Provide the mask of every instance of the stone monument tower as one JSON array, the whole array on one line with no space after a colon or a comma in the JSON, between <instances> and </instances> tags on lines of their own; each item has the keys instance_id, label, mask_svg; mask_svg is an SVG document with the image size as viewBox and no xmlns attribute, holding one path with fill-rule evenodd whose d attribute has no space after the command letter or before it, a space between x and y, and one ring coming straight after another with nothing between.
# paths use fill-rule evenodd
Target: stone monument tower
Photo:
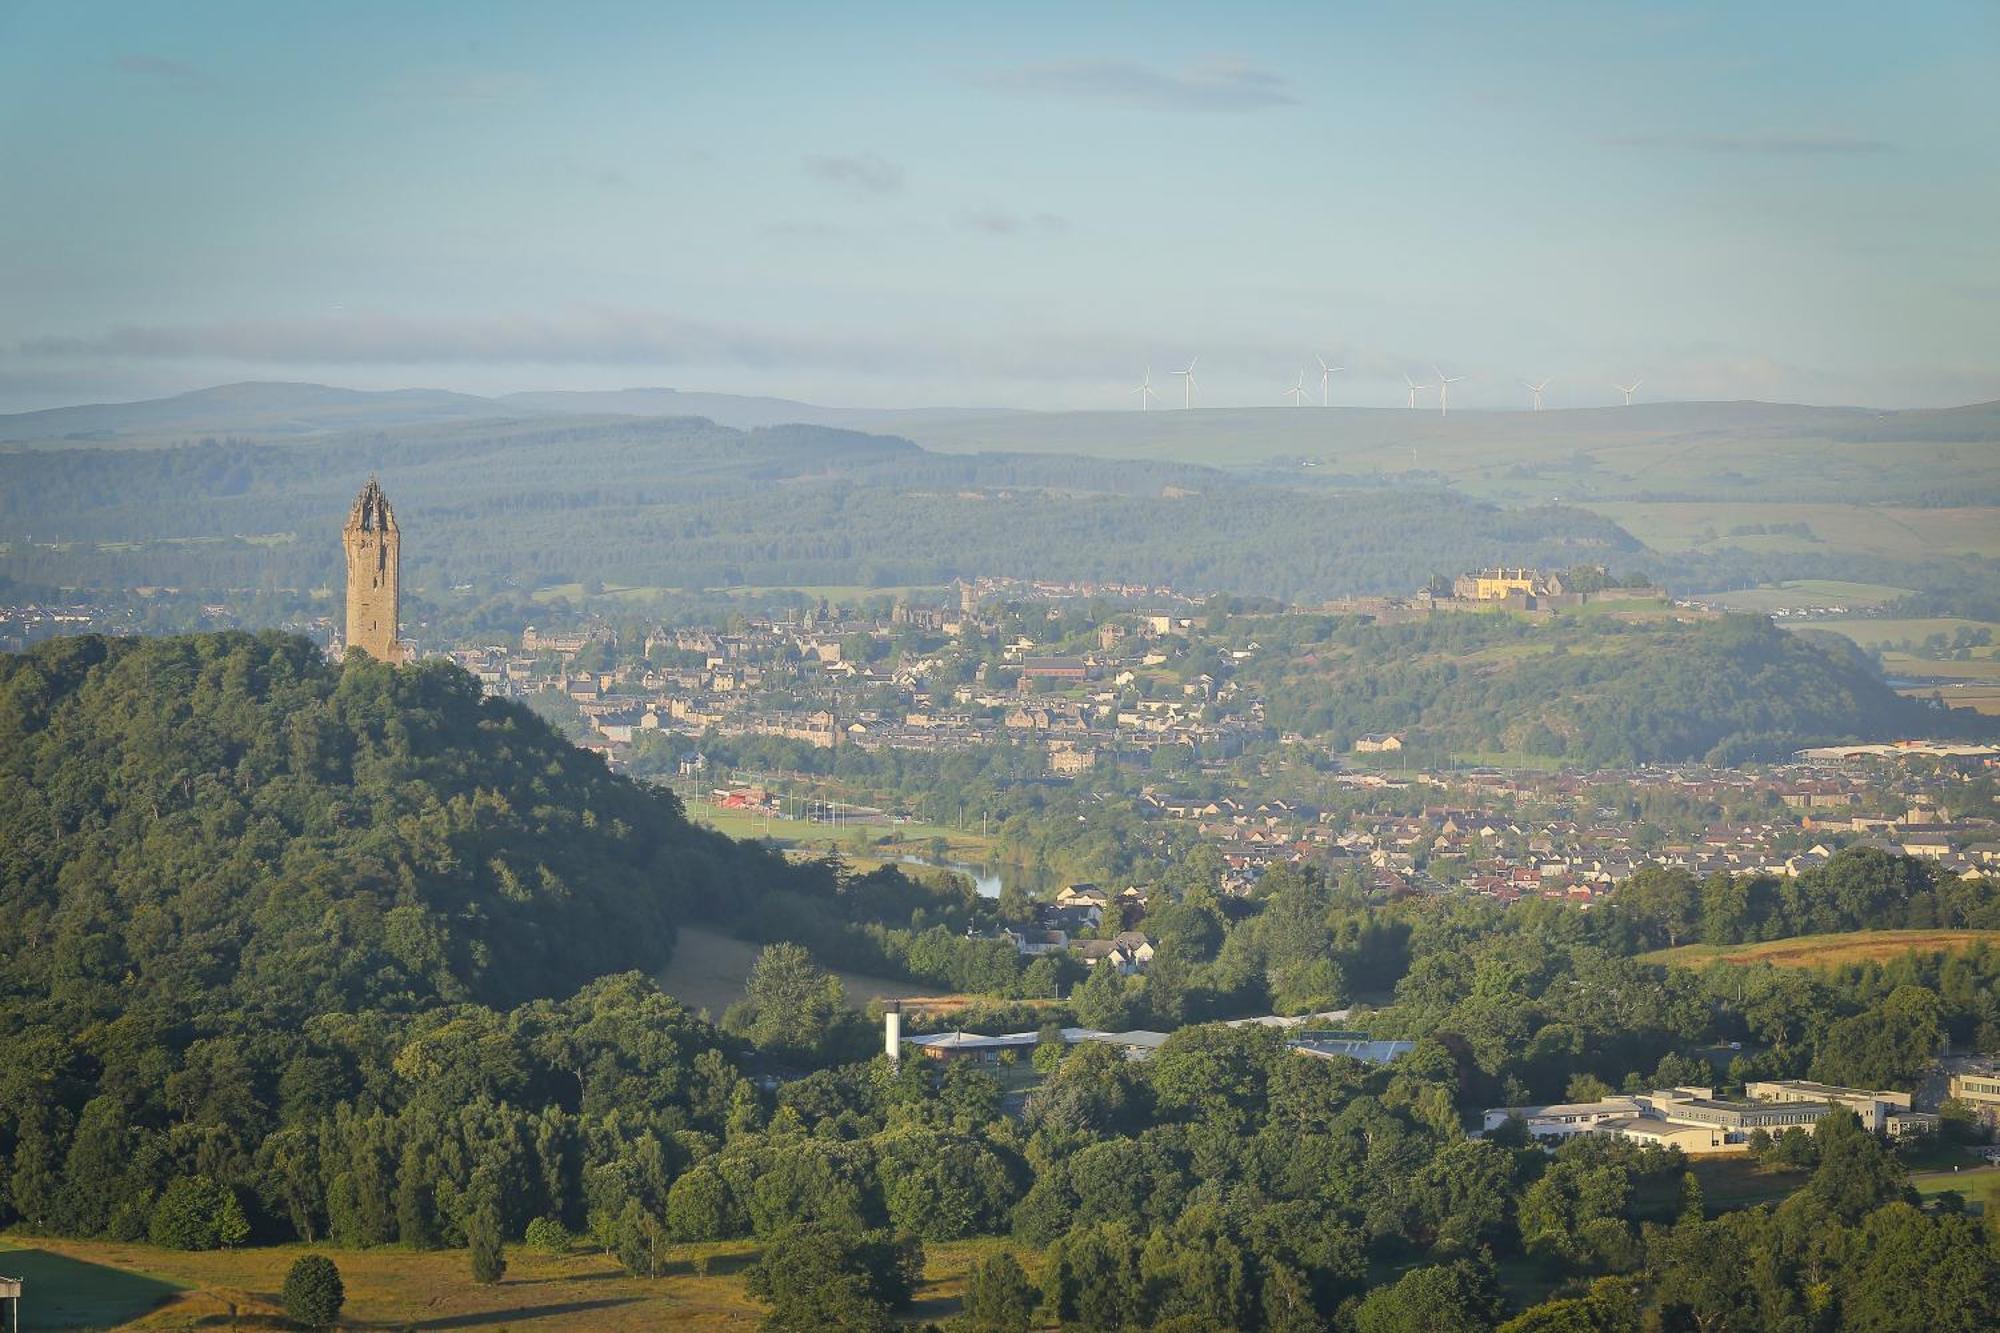
<instances>
[{"instance_id":1,"label":"stone monument tower","mask_svg":"<svg viewBox=\"0 0 2000 1333\"><path fill-rule=\"evenodd\" d=\"M376 660L391 664L406 661L408 651L399 640L399 570L400 536L393 512L378 482L372 476L354 503L343 532L347 577L346 652L363 651Z\"/></svg>"}]
</instances>

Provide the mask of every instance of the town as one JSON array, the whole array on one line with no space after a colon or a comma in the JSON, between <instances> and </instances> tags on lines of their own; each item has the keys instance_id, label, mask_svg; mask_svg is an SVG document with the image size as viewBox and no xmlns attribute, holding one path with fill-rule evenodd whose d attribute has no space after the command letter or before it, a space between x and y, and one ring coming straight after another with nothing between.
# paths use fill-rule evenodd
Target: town
<instances>
[{"instance_id":1,"label":"town","mask_svg":"<svg viewBox=\"0 0 2000 1333\"><path fill-rule=\"evenodd\" d=\"M1123 788L1153 844L1181 855L1201 844L1222 854L1228 890L1247 894L1264 868L1282 861L1356 873L1381 894L1463 892L1506 901L1537 895L1587 903L1646 865L1681 867L1702 878L1719 873L1793 877L1851 844L1933 859L1944 874L2000 874L2000 830L1991 814L1954 796L2000 764L2000 749L1981 743L1911 741L1816 748L1764 765L1679 764L1579 770L1458 763L1414 733L1360 733L1343 747L1267 725L1267 699L1235 677L1261 650L1235 617L1167 589L982 580L957 585L955 600L934 605L882 597L706 626L623 629L601 621L559 631L525 628L517 644L450 648L449 655L496 695L523 700L561 723L614 767L671 783L695 807L762 823L774 837L802 824L839 828L871 845L906 842L897 830L915 821L979 827L979 811L922 810L923 797L885 787L862 793L807 772L722 763L715 754L747 738L778 738L816 749L932 755L1005 749L1049 809L1065 812ZM1348 615L1543 614L1561 605L1561 577L1510 569L1458 579L1459 596L1329 610Z\"/></svg>"}]
</instances>

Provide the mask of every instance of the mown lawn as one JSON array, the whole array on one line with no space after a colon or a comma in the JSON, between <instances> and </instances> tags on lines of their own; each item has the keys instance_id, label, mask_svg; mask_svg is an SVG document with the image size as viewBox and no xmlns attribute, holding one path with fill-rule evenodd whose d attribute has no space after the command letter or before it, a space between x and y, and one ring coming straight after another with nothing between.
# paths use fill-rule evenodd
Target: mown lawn
<instances>
[{"instance_id":1,"label":"mown lawn","mask_svg":"<svg viewBox=\"0 0 2000 1333\"><path fill-rule=\"evenodd\" d=\"M692 1010L706 1010L713 1021L719 1021L729 1006L745 998L747 978L762 946L701 927L684 927L680 930L672 959L656 978L661 988ZM900 999L931 994L938 989L896 979L836 970L848 1002L855 1009L865 1009L872 998Z\"/></svg>"},{"instance_id":2,"label":"mown lawn","mask_svg":"<svg viewBox=\"0 0 2000 1333\"><path fill-rule=\"evenodd\" d=\"M2000 947L2000 930L1913 930L1870 930L1813 935L1741 945L1690 944L1639 955L1637 961L1652 964L1698 968L1718 960L1740 965L1767 963L1782 967L1807 968L1835 967L1864 962L1882 962L1912 953L1953 953L1966 951L1982 941Z\"/></svg>"},{"instance_id":3,"label":"mown lawn","mask_svg":"<svg viewBox=\"0 0 2000 1333\"><path fill-rule=\"evenodd\" d=\"M504 1281L488 1287L472 1282L465 1250L415 1252L392 1246L362 1251L314 1247L337 1263L347 1294L342 1327L453 1330L514 1328L621 1330L715 1330L755 1328L765 1311L744 1292L743 1269L757 1257L752 1241L684 1246L670 1273L660 1278L632 1278L608 1256L596 1252L556 1256L510 1248ZM0 1273L24 1278L24 1329L123 1328L153 1330L208 1328L284 1329L279 1296L286 1271L309 1247L293 1245L194 1254L111 1242L52 1240L11 1233L0 1235ZM1002 1240L929 1244L925 1280L909 1318L919 1322L948 1320L958 1312L971 1266L998 1249L1012 1249L1029 1265L1035 1256Z\"/></svg>"},{"instance_id":4,"label":"mown lawn","mask_svg":"<svg viewBox=\"0 0 2000 1333\"><path fill-rule=\"evenodd\" d=\"M1918 1173L1911 1178L1921 1195L1930 1197L1949 1191L1956 1191L1978 1210L1988 1212L2000 1210L2000 1166L1977 1166L1960 1169Z\"/></svg>"}]
</instances>

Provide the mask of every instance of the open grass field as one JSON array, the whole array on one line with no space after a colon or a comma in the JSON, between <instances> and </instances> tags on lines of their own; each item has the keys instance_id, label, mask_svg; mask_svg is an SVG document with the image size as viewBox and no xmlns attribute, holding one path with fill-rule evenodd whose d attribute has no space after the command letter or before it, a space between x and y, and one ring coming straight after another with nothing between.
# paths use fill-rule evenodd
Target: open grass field
<instances>
[{"instance_id":1,"label":"open grass field","mask_svg":"<svg viewBox=\"0 0 2000 1333\"><path fill-rule=\"evenodd\" d=\"M745 997L745 984L761 946L701 927L683 927L670 964L656 976L660 986L694 1011L705 1010L718 1022L727 1008ZM927 987L893 979L837 971L850 1005L863 1010L871 999L901 999L926 995Z\"/></svg>"},{"instance_id":2,"label":"open grass field","mask_svg":"<svg viewBox=\"0 0 2000 1333\"><path fill-rule=\"evenodd\" d=\"M560 599L579 604L588 599L584 586L580 581L538 588L531 595L531 600L538 604L550 604ZM640 602L650 600L670 590L653 586L607 584L602 585L601 596L619 601Z\"/></svg>"},{"instance_id":3,"label":"open grass field","mask_svg":"<svg viewBox=\"0 0 2000 1333\"><path fill-rule=\"evenodd\" d=\"M1988 629L2000 640L2000 623L1953 617L1907 618L1873 617L1841 617L1819 620L1794 621L1791 628L1817 628L1839 633L1865 648L1879 648L1907 642L1921 643L1935 634L1943 634L1949 639L1962 629ZM1973 650L1977 653L1992 654L1994 648Z\"/></svg>"},{"instance_id":4,"label":"open grass field","mask_svg":"<svg viewBox=\"0 0 2000 1333\"><path fill-rule=\"evenodd\" d=\"M1409 411L1397 408L1201 408L1143 413L1126 410L1029 413L908 423L894 429L927 448L944 452L1013 451L1188 462L1228 468L1316 463L1322 474L1420 474L1443 477L1467 493L1509 502L1553 500L1590 507L1670 495L1741 506L1838 504L1883 498L1884 458L1894 458L1901 495L1986 485L2000 479L2000 464L1989 442L1991 408L1885 414L1866 410L1749 403L1676 403L1526 411ZM1896 536L1892 540L1962 550L1950 525L1978 521L1968 517L1937 520L1938 536ZM1657 534L1689 520L1645 516ZM1889 529L1869 540L1891 542ZM1742 517L1720 528L1759 521Z\"/></svg>"},{"instance_id":5,"label":"open grass field","mask_svg":"<svg viewBox=\"0 0 2000 1333\"><path fill-rule=\"evenodd\" d=\"M931 857L934 839L943 838L948 848L944 860L975 864L985 863L991 853L991 842L975 833L927 822L828 824L808 820L776 818L690 802L686 808L690 818L738 840L770 839L786 846L853 852L860 838L862 855L890 861L904 854Z\"/></svg>"},{"instance_id":6,"label":"open grass field","mask_svg":"<svg viewBox=\"0 0 2000 1333\"><path fill-rule=\"evenodd\" d=\"M1926 1198L1949 1191L1960 1193L1977 1211L1988 1213L2000 1211L2000 1166L1977 1166L1954 1171L1949 1170L1917 1173L1912 1176L1912 1184Z\"/></svg>"},{"instance_id":7,"label":"open grass field","mask_svg":"<svg viewBox=\"0 0 2000 1333\"><path fill-rule=\"evenodd\" d=\"M2000 683L1955 683L1950 685L1911 687L1897 691L1905 696L1928 699L1937 694L1951 708L1968 708L1985 716L2000 716Z\"/></svg>"},{"instance_id":8,"label":"open grass field","mask_svg":"<svg viewBox=\"0 0 2000 1333\"><path fill-rule=\"evenodd\" d=\"M1797 504L1780 502L1608 501L1587 506L1616 522L1649 547L1662 551L1710 551L1730 547L1751 551L1855 553L1911 560L1971 553L1986 557L2000 555L2000 513L1990 508L1916 508L1860 504ZM1786 530L1754 532L1758 528Z\"/></svg>"},{"instance_id":9,"label":"open grass field","mask_svg":"<svg viewBox=\"0 0 2000 1333\"><path fill-rule=\"evenodd\" d=\"M883 586L861 585L735 585L706 589L706 591L735 595L759 596L780 592L795 592L807 597L835 602L854 602L869 598L882 596L905 598L913 594L931 594L943 591L947 585L905 585Z\"/></svg>"},{"instance_id":10,"label":"open grass field","mask_svg":"<svg viewBox=\"0 0 2000 1333\"><path fill-rule=\"evenodd\" d=\"M2000 930L1915 930L1871 930L1815 935L1741 945L1691 944L1639 955L1638 962L1698 968L1717 960L1739 965L1766 963L1781 967L1816 968L1885 961L1912 953L1959 953L1982 943L2000 948Z\"/></svg>"},{"instance_id":11,"label":"open grass field","mask_svg":"<svg viewBox=\"0 0 2000 1333\"><path fill-rule=\"evenodd\" d=\"M749 1329L758 1326L764 1309L746 1296L742 1271L757 1255L753 1242L684 1246L682 1258L664 1278L632 1278L604 1253L551 1256L511 1247L504 1281L489 1287L471 1282L466 1251L414 1252L394 1247L359 1251L317 1247L337 1263L347 1294L341 1327L434 1330L502 1329L685 1330ZM295 1245L193 1254L118 1243L43 1239L11 1234L0 1238L0 1273L26 1278L23 1328L96 1329L286 1328L278 1298L286 1270L308 1248ZM974 1263L1007 1242L975 1241L927 1246L926 1278L911 1316L917 1322L948 1319L959 1310L966 1274ZM709 1259L709 1273L696 1273L696 1257Z\"/></svg>"},{"instance_id":12,"label":"open grass field","mask_svg":"<svg viewBox=\"0 0 2000 1333\"><path fill-rule=\"evenodd\" d=\"M1705 1211L1712 1216L1722 1212L1782 1201L1806 1182L1811 1173L1803 1171L1768 1171L1745 1155L1693 1159L1689 1165L1702 1187ZM1677 1191L1670 1200L1668 1216L1659 1220L1671 1220L1679 1201Z\"/></svg>"},{"instance_id":13,"label":"open grass field","mask_svg":"<svg viewBox=\"0 0 2000 1333\"><path fill-rule=\"evenodd\" d=\"M1890 645L1920 643L1939 633L1950 639L1965 629L1984 629L2000 640L2000 623L1952 617L1920 618L1879 618L1859 616L1790 622L1791 627L1824 629L1842 634L1864 648L1880 651L1883 673L1892 679L1923 682L1899 687L1900 694L1928 699L1936 693L1951 707L1969 707L1987 715L2000 715L2000 645L1992 644L1969 649L1967 659L1936 660L1907 652Z\"/></svg>"},{"instance_id":14,"label":"open grass field","mask_svg":"<svg viewBox=\"0 0 2000 1333\"><path fill-rule=\"evenodd\" d=\"M1701 599L1728 610L1769 614L1787 611L1793 612L1837 607L1852 610L1884 605L1905 595L1911 590L1889 586L1828 580L1792 580L1779 583L1709 595Z\"/></svg>"}]
</instances>

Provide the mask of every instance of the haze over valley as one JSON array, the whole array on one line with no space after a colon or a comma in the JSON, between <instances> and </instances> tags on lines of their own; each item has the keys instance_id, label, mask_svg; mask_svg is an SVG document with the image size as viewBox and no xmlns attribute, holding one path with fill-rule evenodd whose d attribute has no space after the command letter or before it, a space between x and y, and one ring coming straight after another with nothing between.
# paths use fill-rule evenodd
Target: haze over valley
<instances>
[{"instance_id":1,"label":"haze over valley","mask_svg":"<svg viewBox=\"0 0 2000 1333\"><path fill-rule=\"evenodd\" d=\"M1035 1333L1982 1333L2000 1326L2000 323L2000 142L1990 133L2000 10L1965 0L1882 8L1568 3L961 8L463 3L313 7L81 0L0 17L0 917L0 1327Z\"/></svg>"}]
</instances>

